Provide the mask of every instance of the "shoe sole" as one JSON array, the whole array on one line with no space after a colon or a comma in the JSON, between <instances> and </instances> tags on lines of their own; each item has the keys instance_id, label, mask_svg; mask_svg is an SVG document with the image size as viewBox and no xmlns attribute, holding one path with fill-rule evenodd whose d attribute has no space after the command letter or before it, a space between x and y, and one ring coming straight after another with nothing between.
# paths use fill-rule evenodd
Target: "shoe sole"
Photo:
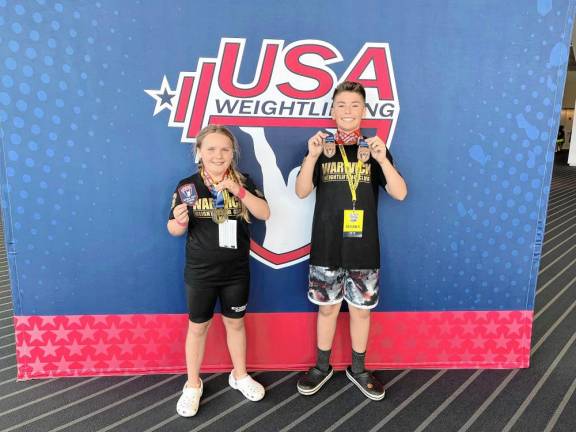
<instances>
[{"instance_id":1,"label":"shoe sole","mask_svg":"<svg viewBox=\"0 0 576 432\"><path fill-rule=\"evenodd\" d=\"M334 369L331 369L329 374L314 388L310 390L305 390L301 389L298 385L297 388L298 392L303 395L308 396L312 395L318 392L323 386L333 375Z\"/></svg>"},{"instance_id":2,"label":"shoe sole","mask_svg":"<svg viewBox=\"0 0 576 432\"><path fill-rule=\"evenodd\" d=\"M353 377L346 369L346 375L351 382L354 383L365 396L370 399L376 401L384 399L385 395L385 391L383 392L381 396L375 396L367 392Z\"/></svg>"}]
</instances>

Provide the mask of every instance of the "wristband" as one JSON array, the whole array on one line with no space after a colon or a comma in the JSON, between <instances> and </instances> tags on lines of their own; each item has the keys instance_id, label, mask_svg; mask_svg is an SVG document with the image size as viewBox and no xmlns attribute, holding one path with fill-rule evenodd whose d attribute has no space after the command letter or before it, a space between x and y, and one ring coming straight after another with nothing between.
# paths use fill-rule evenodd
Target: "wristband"
<instances>
[{"instance_id":1,"label":"wristband","mask_svg":"<svg viewBox=\"0 0 576 432\"><path fill-rule=\"evenodd\" d=\"M183 227L187 227L188 225L188 223L182 223L176 219L174 219L179 226Z\"/></svg>"},{"instance_id":2,"label":"wristband","mask_svg":"<svg viewBox=\"0 0 576 432\"><path fill-rule=\"evenodd\" d=\"M241 200L243 200L245 198L246 194L246 189L243 187L241 185L237 194L237 197Z\"/></svg>"}]
</instances>

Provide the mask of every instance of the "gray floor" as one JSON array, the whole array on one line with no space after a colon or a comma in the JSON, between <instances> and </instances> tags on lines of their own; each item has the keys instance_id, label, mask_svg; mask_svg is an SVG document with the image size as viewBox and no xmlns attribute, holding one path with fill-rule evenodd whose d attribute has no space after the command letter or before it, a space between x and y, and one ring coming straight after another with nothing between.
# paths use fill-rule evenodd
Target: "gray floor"
<instances>
[{"instance_id":1,"label":"gray floor","mask_svg":"<svg viewBox=\"0 0 576 432\"><path fill-rule=\"evenodd\" d=\"M454 371L432 370L384 371L377 373L389 387L387 398L379 402L368 402L339 372L319 395L302 397L295 391L296 373L260 373L257 378L271 390L260 403L249 403L237 392L229 389L225 373L204 376L205 390L200 413L193 419L183 419L175 415L175 404L185 377L169 375L103 378L57 379L15 383L15 355L10 294L5 251L0 251L0 430L5 431L200 431L374 431L378 430L401 431L576 431L576 312L576 169L556 163L552 185L546 233L537 293L530 369L493 371L458 370Z\"/></svg>"}]
</instances>

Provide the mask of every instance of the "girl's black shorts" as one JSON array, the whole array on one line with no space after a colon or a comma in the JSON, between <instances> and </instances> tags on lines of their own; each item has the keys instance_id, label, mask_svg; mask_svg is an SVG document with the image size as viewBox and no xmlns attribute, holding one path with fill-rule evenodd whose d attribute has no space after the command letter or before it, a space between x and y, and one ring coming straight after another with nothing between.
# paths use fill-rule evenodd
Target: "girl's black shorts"
<instances>
[{"instance_id":1,"label":"girl's black shorts","mask_svg":"<svg viewBox=\"0 0 576 432\"><path fill-rule=\"evenodd\" d=\"M196 266L192 268L187 268L185 276L189 315L189 321L196 323L202 323L210 320L213 316L217 300L220 299L221 315L231 318L241 318L245 315L249 294L250 277L248 260L241 262L226 262L214 264L207 266Z\"/></svg>"}]
</instances>

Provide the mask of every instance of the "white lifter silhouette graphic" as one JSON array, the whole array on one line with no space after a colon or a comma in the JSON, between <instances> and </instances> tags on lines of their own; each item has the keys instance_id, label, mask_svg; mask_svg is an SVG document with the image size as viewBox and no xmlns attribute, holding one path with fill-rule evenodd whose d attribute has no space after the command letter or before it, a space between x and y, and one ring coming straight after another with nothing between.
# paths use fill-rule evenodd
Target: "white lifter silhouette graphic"
<instances>
[{"instance_id":1,"label":"white lifter silhouette graphic","mask_svg":"<svg viewBox=\"0 0 576 432\"><path fill-rule=\"evenodd\" d=\"M264 129L260 127L241 127L240 129L252 137L255 155L262 171L264 192L270 208L271 216L266 222L266 233L263 243L263 247L272 252L277 254L289 252L297 249L310 243L311 237L311 231L315 199L315 190L305 199L298 198L295 192L295 181L301 166L295 167L290 171L286 185L281 171L277 165L275 153L265 137Z\"/></svg>"}]
</instances>

